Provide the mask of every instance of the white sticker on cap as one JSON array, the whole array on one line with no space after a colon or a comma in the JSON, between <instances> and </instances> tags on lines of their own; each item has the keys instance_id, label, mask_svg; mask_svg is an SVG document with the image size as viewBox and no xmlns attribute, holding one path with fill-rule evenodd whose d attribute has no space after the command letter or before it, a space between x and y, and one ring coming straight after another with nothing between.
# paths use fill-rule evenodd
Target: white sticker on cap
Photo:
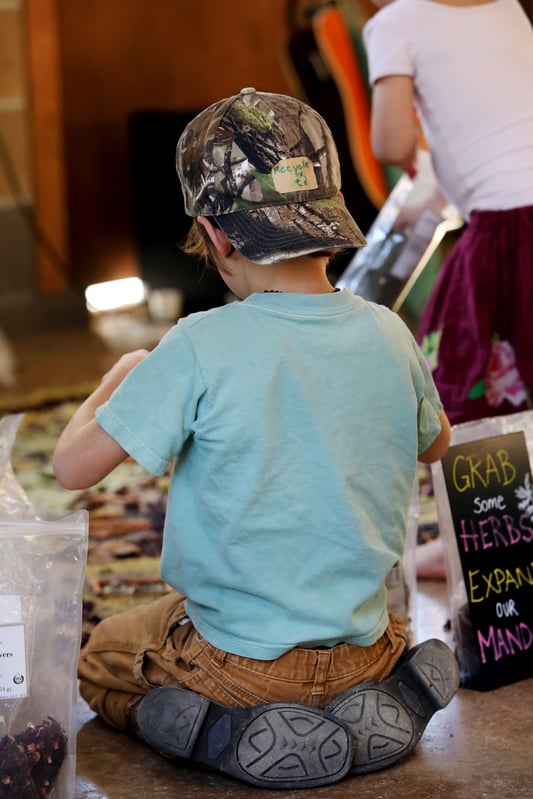
<instances>
[{"instance_id":1,"label":"white sticker on cap","mask_svg":"<svg viewBox=\"0 0 533 799\"><path fill-rule=\"evenodd\" d=\"M282 194L301 191L316 189L318 186L312 163L307 157L294 157L279 161L271 170L274 186L277 192Z\"/></svg>"}]
</instances>

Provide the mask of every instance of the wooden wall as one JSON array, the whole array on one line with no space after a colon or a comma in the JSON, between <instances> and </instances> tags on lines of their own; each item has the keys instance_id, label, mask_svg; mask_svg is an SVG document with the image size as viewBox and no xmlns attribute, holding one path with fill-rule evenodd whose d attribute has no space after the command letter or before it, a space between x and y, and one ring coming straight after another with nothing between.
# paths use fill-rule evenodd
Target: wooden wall
<instances>
[{"instance_id":1,"label":"wooden wall","mask_svg":"<svg viewBox=\"0 0 533 799\"><path fill-rule=\"evenodd\" d=\"M38 218L70 265L74 281L82 284L134 274L138 268L130 223L128 157L128 119L133 112L150 110L195 111L248 85L264 90L291 92L278 53L286 33L286 0L152 0L32 0L26 0L31 92L33 97L33 152L35 168L35 199ZM39 269L44 292L58 288L46 254L41 253Z\"/></svg>"},{"instance_id":2,"label":"wooden wall","mask_svg":"<svg viewBox=\"0 0 533 799\"><path fill-rule=\"evenodd\" d=\"M14 315L18 314L31 295L34 272L34 260L33 239L28 223L28 214L31 209L32 197L31 160L30 155L28 113L28 96L26 78L26 54L24 46L24 24L21 4L16 0L0 0L0 326L4 328L7 309L14 307Z\"/></svg>"},{"instance_id":3,"label":"wooden wall","mask_svg":"<svg viewBox=\"0 0 533 799\"><path fill-rule=\"evenodd\" d=\"M142 110L194 111L247 85L271 91L294 92L298 89L282 65L280 56L287 33L287 7L305 9L310 0L138 0L0 0L8 24L0 41L5 72L0 95L0 121L20 173L23 193L32 193L38 227L51 247L36 249L38 282L42 294L58 293L70 284L81 284L133 274L138 268L130 221L128 122L131 113ZM24 71L11 51L16 45L20 11L24 9L30 110L18 105L15 96L27 91L20 79ZM526 12L531 16L533 0L521 0ZM0 174L0 203L7 191ZM359 0L368 16L371 0Z\"/></svg>"}]
</instances>

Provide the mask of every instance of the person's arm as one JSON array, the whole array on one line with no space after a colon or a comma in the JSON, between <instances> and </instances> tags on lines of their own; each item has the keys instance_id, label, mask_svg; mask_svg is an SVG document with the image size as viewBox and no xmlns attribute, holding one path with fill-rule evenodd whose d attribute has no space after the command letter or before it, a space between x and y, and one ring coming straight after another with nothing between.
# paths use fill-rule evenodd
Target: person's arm
<instances>
[{"instance_id":1,"label":"person's arm","mask_svg":"<svg viewBox=\"0 0 533 799\"><path fill-rule=\"evenodd\" d=\"M96 409L109 399L115 389L138 363L148 354L148 350L138 350L122 356L104 377L98 387L77 410L63 431L57 443L52 460L53 471L59 483L66 489L81 489L89 487L101 480L128 457L128 453L97 423L95 416Z\"/></svg>"},{"instance_id":2,"label":"person's arm","mask_svg":"<svg viewBox=\"0 0 533 799\"><path fill-rule=\"evenodd\" d=\"M406 75L391 75L379 79L373 84L371 114L371 138L373 151L378 159L384 163L398 166L409 174L413 174L419 141L419 134L414 109L414 95L412 78Z\"/></svg>"},{"instance_id":3,"label":"person's arm","mask_svg":"<svg viewBox=\"0 0 533 799\"><path fill-rule=\"evenodd\" d=\"M423 452L418 455L418 460L423 463L429 464L435 462L445 455L450 443L451 435L450 423L443 409L440 414L441 430L430 446Z\"/></svg>"}]
</instances>

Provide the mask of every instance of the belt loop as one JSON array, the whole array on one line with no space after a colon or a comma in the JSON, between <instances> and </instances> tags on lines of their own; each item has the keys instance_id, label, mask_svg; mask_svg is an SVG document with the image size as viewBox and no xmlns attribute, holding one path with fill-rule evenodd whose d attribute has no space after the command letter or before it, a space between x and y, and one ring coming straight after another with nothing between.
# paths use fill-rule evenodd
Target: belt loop
<instances>
[{"instance_id":1,"label":"belt loop","mask_svg":"<svg viewBox=\"0 0 533 799\"><path fill-rule=\"evenodd\" d=\"M211 645L209 645L212 651L211 651L210 655L213 662L220 669L224 664L227 655L226 651L219 649Z\"/></svg>"},{"instance_id":2,"label":"belt loop","mask_svg":"<svg viewBox=\"0 0 533 799\"><path fill-rule=\"evenodd\" d=\"M397 646L395 638L392 633L390 622L384 633L383 637L388 643L391 649L393 655L396 650ZM385 646L386 649L386 643Z\"/></svg>"},{"instance_id":3,"label":"belt loop","mask_svg":"<svg viewBox=\"0 0 533 799\"><path fill-rule=\"evenodd\" d=\"M311 689L311 704L319 704L320 697L324 695L326 688L326 684L332 658L332 648L322 650L315 650L315 665L313 679L313 685Z\"/></svg>"}]
</instances>

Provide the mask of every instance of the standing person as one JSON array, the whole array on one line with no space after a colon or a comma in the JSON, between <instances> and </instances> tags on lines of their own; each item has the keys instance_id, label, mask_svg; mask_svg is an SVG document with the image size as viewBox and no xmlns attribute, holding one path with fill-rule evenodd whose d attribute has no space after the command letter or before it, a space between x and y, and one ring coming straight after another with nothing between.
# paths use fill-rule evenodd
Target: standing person
<instances>
[{"instance_id":1,"label":"standing person","mask_svg":"<svg viewBox=\"0 0 533 799\"><path fill-rule=\"evenodd\" d=\"M205 254L241 301L182 319L150 354L140 350L121 358L72 418L58 441L53 461L56 476L67 489L95 484L130 455L151 472L162 475L173 460L160 572L174 591L157 602L106 619L97 626L80 657L80 693L108 724L134 732L161 753L203 763L258 786L296 788L328 784L346 775L390 766L413 749L432 715L451 700L460 679L454 655L442 641L427 641L406 652L406 625L387 613L385 578L404 552L407 517L417 458L429 462L441 456L449 444L449 425L423 357L404 323L389 310L333 288L326 275L327 259L339 247L363 245L364 239L341 199L339 161L329 129L317 112L294 98L247 89L202 111L186 128L177 146L177 168L192 226L187 249Z\"/></svg>"},{"instance_id":2,"label":"standing person","mask_svg":"<svg viewBox=\"0 0 533 799\"><path fill-rule=\"evenodd\" d=\"M373 149L380 160L413 172L418 138L412 106L416 106L441 189L467 220L467 227L444 263L419 325L418 338L432 367L435 381L451 424L530 408L533 385L533 350L531 346L533 286L533 30L518 0L397 0L378 11L363 28L373 92L371 121Z\"/></svg>"}]
</instances>

